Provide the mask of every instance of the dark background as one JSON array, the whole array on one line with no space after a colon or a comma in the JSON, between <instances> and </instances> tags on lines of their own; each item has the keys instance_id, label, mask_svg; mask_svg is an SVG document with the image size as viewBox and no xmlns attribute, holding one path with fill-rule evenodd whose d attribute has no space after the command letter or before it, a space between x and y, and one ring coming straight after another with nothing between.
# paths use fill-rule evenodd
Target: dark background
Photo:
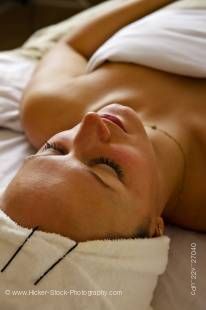
<instances>
[{"instance_id":1,"label":"dark background","mask_svg":"<svg viewBox=\"0 0 206 310\"><path fill-rule=\"evenodd\" d=\"M44 27L61 21L81 11L94 5L106 1L104 0L0 0L0 50L6 50L13 49L22 45L29 36L36 30Z\"/></svg>"}]
</instances>

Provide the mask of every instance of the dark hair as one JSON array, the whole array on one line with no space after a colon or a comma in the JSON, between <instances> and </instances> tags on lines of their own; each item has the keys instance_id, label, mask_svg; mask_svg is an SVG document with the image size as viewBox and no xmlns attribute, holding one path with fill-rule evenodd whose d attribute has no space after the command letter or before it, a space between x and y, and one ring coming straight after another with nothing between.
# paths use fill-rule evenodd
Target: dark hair
<instances>
[{"instance_id":1,"label":"dark hair","mask_svg":"<svg viewBox=\"0 0 206 310\"><path fill-rule=\"evenodd\" d=\"M119 234L112 234L108 233L105 238L106 239L111 239L109 240L118 239L128 239L145 238L150 238L149 227L150 229L150 219L148 218L146 218L142 224L142 225L138 227L132 235L128 235L126 236Z\"/></svg>"},{"instance_id":2,"label":"dark hair","mask_svg":"<svg viewBox=\"0 0 206 310\"><path fill-rule=\"evenodd\" d=\"M130 238L150 238L149 228L147 227L140 227L142 228L138 228L136 231Z\"/></svg>"}]
</instances>

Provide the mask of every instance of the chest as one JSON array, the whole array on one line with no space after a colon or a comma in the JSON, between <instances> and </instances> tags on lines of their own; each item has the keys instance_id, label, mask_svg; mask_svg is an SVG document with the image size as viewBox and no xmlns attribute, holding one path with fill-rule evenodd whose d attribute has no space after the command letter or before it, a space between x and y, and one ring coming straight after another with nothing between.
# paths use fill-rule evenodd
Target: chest
<instances>
[{"instance_id":1,"label":"chest","mask_svg":"<svg viewBox=\"0 0 206 310\"><path fill-rule=\"evenodd\" d=\"M165 211L164 215L167 220L171 223L179 226L183 228L195 230L195 231L206 232L206 113L198 116L198 123L193 123L192 132L192 140L189 153L187 157L186 166L184 188L180 201L170 214Z\"/></svg>"},{"instance_id":2,"label":"chest","mask_svg":"<svg viewBox=\"0 0 206 310\"><path fill-rule=\"evenodd\" d=\"M114 65L108 64L95 72L96 86L93 103L89 108L94 111L96 111L104 106L114 102L129 106L141 113L150 115L154 118L164 115L167 117L175 111L179 109L182 121L186 120L190 124L191 136L191 146L187 161L187 167L184 192L181 203L174 214L169 217L169 221L183 227L200 231L206 231L206 80L190 79L176 77L137 66Z\"/></svg>"}]
</instances>

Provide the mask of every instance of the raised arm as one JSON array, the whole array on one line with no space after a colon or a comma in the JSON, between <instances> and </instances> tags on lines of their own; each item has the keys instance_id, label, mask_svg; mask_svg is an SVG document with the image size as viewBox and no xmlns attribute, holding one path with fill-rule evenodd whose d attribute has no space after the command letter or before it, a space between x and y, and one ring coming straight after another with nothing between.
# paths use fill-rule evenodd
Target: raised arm
<instances>
[{"instance_id":1,"label":"raised arm","mask_svg":"<svg viewBox=\"0 0 206 310\"><path fill-rule=\"evenodd\" d=\"M21 115L22 123L28 138L33 145L38 148L51 136L60 131L68 129L68 127L74 125L73 120L78 119L77 115L82 108L79 103L86 105L86 99L83 93L84 83L84 79L87 79L87 75L84 75L87 61L97 48L102 45L105 41L117 31L126 25L173 1L169 0L126 0L117 2L117 4L112 10L109 6L100 14L95 18L89 20L80 26L75 32L70 35L66 36L57 43L42 60L38 66L32 78L30 83L25 91L21 105ZM85 102L81 101L83 97Z\"/></svg>"},{"instance_id":2,"label":"raised arm","mask_svg":"<svg viewBox=\"0 0 206 310\"><path fill-rule=\"evenodd\" d=\"M108 39L116 32L125 26L149 14L158 9L175 1L176 0L123 0L118 2L116 6L114 6L112 10L108 5L108 10L104 10L102 14L95 17L91 20L89 20L82 24L72 34L68 35L65 39L67 43L71 46L79 53L86 58L89 59L94 52Z\"/></svg>"}]
</instances>

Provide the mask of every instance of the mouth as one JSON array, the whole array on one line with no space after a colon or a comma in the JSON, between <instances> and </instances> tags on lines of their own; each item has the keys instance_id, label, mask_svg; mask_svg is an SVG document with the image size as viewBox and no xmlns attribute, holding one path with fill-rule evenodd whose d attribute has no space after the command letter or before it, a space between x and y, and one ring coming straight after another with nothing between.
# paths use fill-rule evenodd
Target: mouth
<instances>
[{"instance_id":1,"label":"mouth","mask_svg":"<svg viewBox=\"0 0 206 310\"><path fill-rule=\"evenodd\" d=\"M114 123L120 127L124 132L126 132L125 128L120 120L120 119L113 115L109 114L103 114L99 115L102 116L100 117L108 120Z\"/></svg>"}]
</instances>

